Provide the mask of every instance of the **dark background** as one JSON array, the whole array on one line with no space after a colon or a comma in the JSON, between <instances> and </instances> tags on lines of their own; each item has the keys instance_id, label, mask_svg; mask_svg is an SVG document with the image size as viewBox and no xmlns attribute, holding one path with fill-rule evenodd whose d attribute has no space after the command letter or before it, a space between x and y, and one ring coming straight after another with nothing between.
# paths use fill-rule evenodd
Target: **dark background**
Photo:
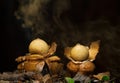
<instances>
[{"instance_id":1,"label":"dark background","mask_svg":"<svg viewBox=\"0 0 120 83\"><path fill-rule=\"evenodd\" d=\"M97 23L90 25L86 26L86 28L84 24L84 28L79 28L80 32L81 30L83 35L79 40L79 34L76 33L74 34L74 29L70 29L71 34L67 36L66 41L62 40L64 43L60 43L61 44L63 44L70 41L67 40L71 40L71 43L67 44L69 45L75 43L80 40L83 40L80 42L84 43L92 41L96 39L98 39L102 40L101 43L100 55L101 55L96 61L96 63L98 66L99 64L101 69L107 66L109 67L107 69L115 73L113 74L120 73L120 65L119 67L120 59L120 43L119 45L120 37L119 39L120 33L120 8L119 10L120 4L119 6L120 2L119 0L71 0L72 5L70 10L62 14L61 19L63 19L70 16L70 18L69 19L73 21L74 24L78 23L78 24L82 23L86 23L88 20L94 22L96 22L97 19L104 18L110 23L103 24L105 23ZM16 1L18 0L0 0L0 30L1 28L0 36L1 40L0 51L1 52L0 57L0 70L1 72L6 71L12 71L16 69L17 62L16 64L15 59L15 58L21 55L23 55L27 52L28 52L27 48L31 38L27 36L28 32L27 33L26 29L21 27L21 23L22 21L16 19L16 18L14 15L14 13L17 9L19 5L20 4ZM58 41L61 39L61 35L59 40L58 37L57 35L61 34L58 30L60 29L56 29L57 32L53 34L58 34L53 38L53 40L57 41L58 44L58 46L60 41ZM65 28L65 33L63 29L63 34L68 32L67 28L66 30ZM49 37L48 40L51 38L51 35L45 35L45 36ZM43 39L47 40L47 38L45 39L44 35L43 37ZM78 35L76 37L75 34L76 34ZM94 24L94 28L93 26Z\"/></svg>"},{"instance_id":2,"label":"dark background","mask_svg":"<svg viewBox=\"0 0 120 83\"><path fill-rule=\"evenodd\" d=\"M1 72L6 71L14 71L15 68L16 70L16 65L15 58L21 55L24 55L27 50L26 49L26 39L25 32L21 27L21 22L18 21L14 15L14 13L17 9L18 8L18 4L17 0L1 0L0 3L0 26L1 30L0 31L1 44L0 53L1 51L0 58L0 70Z\"/></svg>"}]
</instances>

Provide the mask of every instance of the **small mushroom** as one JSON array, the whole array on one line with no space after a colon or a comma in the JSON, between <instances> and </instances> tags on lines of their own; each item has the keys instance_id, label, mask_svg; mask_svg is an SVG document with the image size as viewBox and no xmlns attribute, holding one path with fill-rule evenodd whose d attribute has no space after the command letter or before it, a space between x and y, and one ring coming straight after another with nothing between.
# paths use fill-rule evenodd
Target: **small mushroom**
<instances>
[{"instance_id":1,"label":"small mushroom","mask_svg":"<svg viewBox=\"0 0 120 83\"><path fill-rule=\"evenodd\" d=\"M20 62L20 65L19 63L17 69L21 70L30 71L37 71L41 72L42 71L45 64L46 62L49 67L50 69L52 65L53 67L54 63L53 65L50 63L53 63L61 60L60 59L58 56L51 56L55 53L57 45L54 41L51 45L52 46L47 45L47 43L41 39L38 38L32 41L31 42L29 46L29 53L28 53L24 56L20 56L14 60L18 61L16 62Z\"/></svg>"},{"instance_id":2,"label":"small mushroom","mask_svg":"<svg viewBox=\"0 0 120 83\"><path fill-rule=\"evenodd\" d=\"M82 74L87 74L93 72L95 68L95 66L93 62L95 60L97 53L98 55L99 49L100 40L98 40L93 42L92 42L90 46L90 48L89 48L86 46L79 44L77 44L73 47L66 47L65 50L64 55L66 55L66 56L70 61L69 63L68 61L67 67L68 69L74 72L78 72L77 71L81 73Z\"/></svg>"},{"instance_id":3,"label":"small mushroom","mask_svg":"<svg viewBox=\"0 0 120 83\"><path fill-rule=\"evenodd\" d=\"M47 53L49 49L49 45L43 40L39 38L35 39L30 43L29 48L29 52L31 53L35 53L38 54L36 53L41 54Z\"/></svg>"},{"instance_id":4,"label":"small mushroom","mask_svg":"<svg viewBox=\"0 0 120 83\"><path fill-rule=\"evenodd\" d=\"M90 48L89 48L86 46L79 44L80 43L77 44L73 47L66 47L64 51L64 54L67 58L75 63L79 63L86 60L94 61L96 57L97 53L98 55L99 50L100 40L98 40L93 42L92 42L90 46Z\"/></svg>"},{"instance_id":5,"label":"small mushroom","mask_svg":"<svg viewBox=\"0 0 120 83\"><path fill-rule=\"evenodd\" d=\"M70 54L72 54L69 56L72 56L70 57L76 61L82 61L87 59L89 55L89 48L80 44L76 44L71 50Z\"/></svg>"},{"instance_id":6,"label":"small mushroom","mask_svg":"<svg viewBox=\"0 0 120 83\"><path fill-rule=\"evenodd\" d=\"M89 56L89 48L80 44L77 44L73 47L69 47L65 48L65 53L64 53L68 59L70 59L72 61L78 63L76 62L80 62L87 59Z\"/></svg>"}]
</instances>

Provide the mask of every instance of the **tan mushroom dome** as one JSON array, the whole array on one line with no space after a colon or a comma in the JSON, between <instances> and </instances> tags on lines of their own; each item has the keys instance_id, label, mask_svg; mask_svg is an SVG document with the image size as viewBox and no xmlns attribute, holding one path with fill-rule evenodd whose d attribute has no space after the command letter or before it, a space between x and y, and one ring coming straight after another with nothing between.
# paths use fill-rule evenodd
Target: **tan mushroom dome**
<instances>
[{"instance_id":1,"label":"tan mushroom dome","mask_svg":"<svg viewBox=\"0 0 120 83\"><path fill-rule=\"evenodd\" d=\"M71 50L71 55L70 56L73 60L77 61L81 61L86 60L89 56L89 48L80 44L76 44Z\"/></svg>"},{"instance_id":2,"label":"tan mushroom dome","mask_svg":"<svg viewBox=\"0 0 120 83\"><path fill-rule=\"evenodd\" d=\"M39 38L32 40L30 44L29 45L29 52L32 53L37 53L42 54L47 53L49 49L49 45L43 40Z\"/></svg>"}]
</instances>

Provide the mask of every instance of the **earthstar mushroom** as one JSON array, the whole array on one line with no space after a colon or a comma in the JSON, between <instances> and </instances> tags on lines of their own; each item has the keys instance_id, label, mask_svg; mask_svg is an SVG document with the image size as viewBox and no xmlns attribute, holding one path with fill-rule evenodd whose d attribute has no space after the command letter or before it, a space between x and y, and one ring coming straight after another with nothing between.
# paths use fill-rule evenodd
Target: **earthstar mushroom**
<instances>
[{"instance_id":1,"label":"earthstar mushroom","mask_svg":"<svg viewBox=\"0 0 120 83\"><path fill-rule=\"evenodd\" d=\"M99 52L99 48L100 40L99 40L92 42L90 46L90 48L89 48L86 46L79 44L74 45L76 46L70 47L66 47L64 52L64 56L65 54L66 56L70 61L69 63L68 61L67 67L68 69L74 72L79 72L76 70L80 70L78 71L82 73L82 74L86 74L86 73L94 71L95 67L94 63L91 61L94 61L98 52ZM78 67L79 65L79 69Z\"/></svg>"},{"instance_id":2,"label":"earthstar mushroom","mask_svg":"<svg viewBox=\"0 0 120 83\"><path fill-rule=\"evenodd\" d=\"M31 71L40 71L40 72L42 71L45 64L46 62L49 67L50 69L51 67L49 66L53 65L49 63L54 62L60 61L60 58L57 56L51 56L55 53L57 46L57 45L54 41L51 45L50 47L44 40L38 38L32 41L31 42L29 46L29 53L24 56L20 56L15 59L16 61L20 63L17 68L20 70Z\"/></svg>"}]
</instances>

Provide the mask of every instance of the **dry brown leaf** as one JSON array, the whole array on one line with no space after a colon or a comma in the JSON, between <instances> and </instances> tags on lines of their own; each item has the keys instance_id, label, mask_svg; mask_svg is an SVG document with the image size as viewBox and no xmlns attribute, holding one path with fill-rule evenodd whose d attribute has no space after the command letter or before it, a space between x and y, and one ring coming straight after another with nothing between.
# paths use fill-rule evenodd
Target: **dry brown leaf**
<instances>
[{"instance_id":1,"label":"dry brown leaf","mask_svg":"<svg viewBox=\"0 0 120 83\"><path fill-rule=\"evenodd\" d=\"M105 76L110 76L110 72L104 72L100 73L96 74L98 75L93 75L93 77L98 78L100 80L102 80L102 77Z\"/></svg>"},{"instance_id":2,"label":"dry brown leaf","mask_svg":"<svg viewBox=\"0 0 120 83\"><path fill-rule=\"evenodd\" d=\"M95 60L97 53L99 52L100 40L98 40L93 42L92 42L90 46L89 53L89 58L87 58L91 61Z\"/></svg>"}]
</instances>

